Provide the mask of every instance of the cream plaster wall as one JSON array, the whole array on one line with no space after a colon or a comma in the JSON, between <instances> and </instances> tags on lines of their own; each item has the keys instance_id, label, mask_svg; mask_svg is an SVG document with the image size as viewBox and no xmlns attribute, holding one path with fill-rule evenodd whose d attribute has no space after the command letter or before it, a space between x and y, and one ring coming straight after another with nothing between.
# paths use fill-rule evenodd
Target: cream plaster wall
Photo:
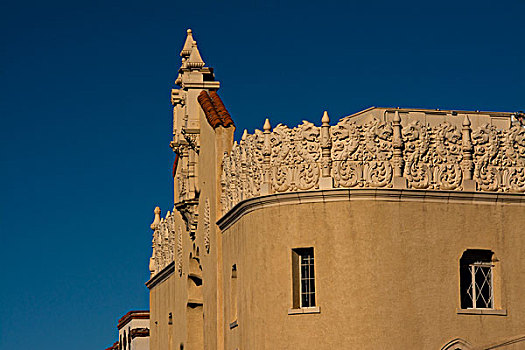
<instances>
[{"instance_id":1,"label":"cream plaster wall","mask_svg":"<svg viewBox=\"0 0 525 350\"><path fill-rule=\"evenodd\" d=\"M220 201L217 191L220 187L220 164L224 151L229 151L233 142L234 127L212 129L199 106L198 115L200 119L199 150L196 175L200 192L197 218L198 222L194 241L191 238L181 215L175 212L175 222L174 273L167 279L151 288L150 293L151 328L151 350L180 349L181 343L185 349L223 349L222 314L222 271L219 267L221 260L221 236L217 234L216 224ZM182 257L180 260L177 245L179 229L182 233ZM203 285L198 286L189 278L190 273L199 275ZM173 318L173 325L168 325L168 316L171 311ZM182 269L182 275L178 271L179 265ZM206 247L209 241L209 253Z\"/></svg>"},{"instance_id":2,"label":"cream plaster wall","mask_svg":"<svg viewBox=\"0 0 525 350\"><path fill-rule=\"evenodd\" d=\"M525 207L495 204L392 202L368 200L319 203L290 204L255 210L242 217L223 233L223 275L229 277L232 265L237 264L239 289L238 326L230 330L229 322L230 278L224 278L225 349L327 349L342 348L365 349L438 349L452 339L460 337L478 346L521 334L525 323L525 300L522 295L525 282L525 237L522 230L525 225ZM502 285L501 294L496 296L507 311L507 316L485 315L457 315L456 310L459 306L459 259L464 251L470 248L491 249L500 260ZM287 315L292 302L291 248L314 246L318 314Z\"/></svg>"}]
</instances>

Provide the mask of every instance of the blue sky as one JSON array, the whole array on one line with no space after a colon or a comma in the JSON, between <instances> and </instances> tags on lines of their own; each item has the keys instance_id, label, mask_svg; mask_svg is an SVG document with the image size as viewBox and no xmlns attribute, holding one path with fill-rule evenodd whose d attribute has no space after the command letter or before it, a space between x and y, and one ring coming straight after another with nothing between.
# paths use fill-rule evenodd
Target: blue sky
<instances>
[{"instance_id":1,"label":"blue sky","mask_svg":"<svg viewBox=\"0 0 525 350\"><path fill-rule=\"evenodd\" d=\"M371 106L514 111L525 110L525 1L324 1L320 2L259 0L226 2L210 1L189 2L99 1L50 1L4 2L0 9L0 184L0 262L3 269L0 293L0 349L103 349L116 341L116 322L127 310L148 308L148 292L144 284L148 277L153 208L159 204L164 211L173 207L171 169L174 156L168 146L171 135L171 108L169 96L180 62L179 54L187 28L192 28L204 61L213 68L222 84L220 94L237 125L237 139L244 129L262 128L265 116L275 125L281 121L293 126L305 119L318 123L325 108L333 120Z\"/></svg>"}]
</instances>

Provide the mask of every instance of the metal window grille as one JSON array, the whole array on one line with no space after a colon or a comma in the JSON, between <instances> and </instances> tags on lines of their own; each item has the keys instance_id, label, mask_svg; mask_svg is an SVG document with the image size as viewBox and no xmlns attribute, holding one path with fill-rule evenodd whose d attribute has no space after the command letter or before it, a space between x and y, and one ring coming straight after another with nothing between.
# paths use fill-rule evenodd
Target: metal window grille
<instances>
[{"instance_id":1,"label":"metal window grille","mask_svg":"<svg viewBox=\"0 0 525 350\"><path fill-rule=\"evenodd\" d=\"M300 256L300 274L301 296L301 307L315 307L315 285L314 266L314 262L313 249L304 252Z\"/></svg>"},{"instance_id":2,"label":"metal window grille","mask_svg":"<svg viewBox=\"0 0 525 350\"><path fill-rule=\"evenodd\" d=\"M467 293L472 301L472 308L493 308L493 285L492 270L493 266L491 263L483 262L476 262L469 265L469 268L471 276L471 283L467 290Z\"/></svg>"}]
</instances>

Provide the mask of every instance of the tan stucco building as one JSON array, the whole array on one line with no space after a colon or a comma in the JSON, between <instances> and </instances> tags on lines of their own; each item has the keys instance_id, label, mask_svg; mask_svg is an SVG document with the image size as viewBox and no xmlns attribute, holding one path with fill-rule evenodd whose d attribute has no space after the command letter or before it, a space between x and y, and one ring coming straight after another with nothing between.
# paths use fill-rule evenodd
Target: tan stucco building
<instances>
[{"instance_id":1,"label":"tan stucco building","mask_svg":"<svg viewBox=\"0 0 525 350\"><path fill-rule=\"evenodd\" d=\"M387 108L371 108L332 122L326 112L318 124L307 122L293 128L280 124L272 128L268 120L252 134L244 133L240 142L234 142L234 123L217 93L220 85L203 61L190 30L181 53L182 63L176 83L181 88L172 90L174 171L174 209L163 215L156 208L153 229L153 252L150 261L150 349L215 349L525 349L525 129L513 113Z\"/></svg>"}]
</instances>

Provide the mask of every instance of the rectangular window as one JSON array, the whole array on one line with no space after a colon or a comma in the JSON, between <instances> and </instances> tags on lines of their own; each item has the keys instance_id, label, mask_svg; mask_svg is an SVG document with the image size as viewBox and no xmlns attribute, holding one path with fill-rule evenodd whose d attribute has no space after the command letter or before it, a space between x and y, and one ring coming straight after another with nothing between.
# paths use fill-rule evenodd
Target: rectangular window
<instances>
[{"instance_id":1,"label":"rectangular window","mask_svg":"<svg viewBox=\"0 0 525 350\"><path fill-rule=\"evenodd\" d=\"M461 269L460 273L461 285L461 308L466 309L470 308L477 309L490 309L494 308L493 278L493 268L492 257L493 253L491 251L477 250L466 250L460 261Z\"/></svg>"},{"instance_id":2,"label":"rectangular window","mask_svg":"<svg viewBox=\"0 0 525 350\"><path fill-rule=\"evenodd\" d=\"M292 250L292 267L293 289L293 308L304 308L315 307L316 303L315 296L315 284L314 261L314 252L312 247L308 248L298 248Z\"/></svg>"},{"instance_id":3,"label":"rectangular window","mask_svg":"<svg viewBox=\"0 0 525 350\"><path fill-rule=\"evenodd\" d=\"M493 308L492 277L492 263L477 262L469 265L471 276L471 284L468 289L467 293L472 301L473 308Z\"/></svg>"}]
</instances>

